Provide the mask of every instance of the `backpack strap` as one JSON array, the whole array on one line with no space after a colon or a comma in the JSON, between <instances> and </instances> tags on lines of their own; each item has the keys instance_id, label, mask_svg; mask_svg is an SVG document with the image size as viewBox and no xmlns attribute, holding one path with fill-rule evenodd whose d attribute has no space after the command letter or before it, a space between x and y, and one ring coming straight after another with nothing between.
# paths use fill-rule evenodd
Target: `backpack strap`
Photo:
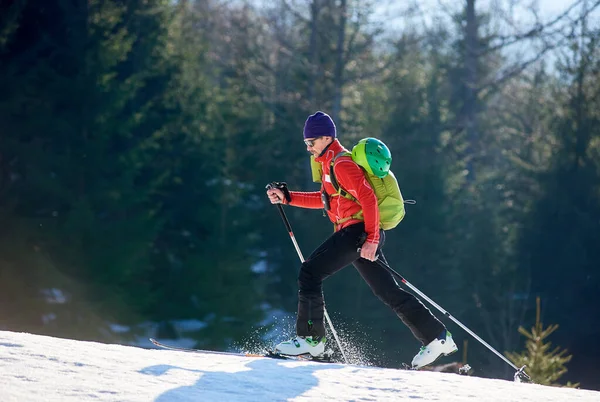
<instances>
[{"instance_id":1,"label":"backpack strap","mask_svg":"<svg viewBox=\"0 0 600 402\"><path fill-rule=\"evenodd\" d=\"M336 193L330 196L341 196L355 202L359 205L361 205L356 198L342 188L335 176L334 167L335 163L340 156L344 156L351 155L350 153L343 151L334 156L331 163L330 168L330 177L332 185L336 191ZM343 223L349 220L354 219L358 219L363 220L363 213L362 208L360 211L348 217L340 219L333 224L336 231L338 226Z\"/></svg>"},{"instance_id":2,"label":"backpack strap","mask_svg":"<svg viewBox=\"0 0 600 402\"><path fill-rule=\"evenodd\" d=\"M342 151L333 157L330 167L330 173L331 183L335 190L336 190L336 194L332 194L332 196L341 196L356 202L358 203L357 199L343 189L337 180L335 175L334 168L335 163L339 157L351 155L351 154L345 151Z\"/></svg>"}]
</instances>

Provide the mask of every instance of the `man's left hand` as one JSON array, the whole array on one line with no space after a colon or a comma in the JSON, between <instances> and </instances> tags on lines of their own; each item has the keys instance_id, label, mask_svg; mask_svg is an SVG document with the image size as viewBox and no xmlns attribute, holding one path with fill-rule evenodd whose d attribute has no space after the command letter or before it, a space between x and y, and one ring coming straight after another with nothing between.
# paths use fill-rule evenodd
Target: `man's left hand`
<instances>
[{"instance_id":1,"label":"man's left hand","mask_svg":"<svg viewBox=\"0 0 600 402\"><path fill-rule=\"evenodd\" d=\"M377 253L378 244L374 243L366 242L361 246L360 253L361 257L370 261L375 261L377 258L376 251Z\"/></svg>"}]
</instances>

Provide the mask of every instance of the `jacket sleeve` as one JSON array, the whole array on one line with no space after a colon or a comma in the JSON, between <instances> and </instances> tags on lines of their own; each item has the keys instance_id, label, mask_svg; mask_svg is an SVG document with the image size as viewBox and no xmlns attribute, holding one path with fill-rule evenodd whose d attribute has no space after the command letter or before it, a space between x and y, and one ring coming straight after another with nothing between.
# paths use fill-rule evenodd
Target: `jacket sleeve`
<instances>
[{"instance_id":1,"label":"jacket sleeve","mask_svg":"<svg viewBox=\"0 0 600 402\"><path fill-rule=\"evenodd\" d=\"M362 208L367 237L366 241L377 244L379 243L379 212L377 198L362 169L353 161L348 157L341 157L335 163L334 169L336 178L343 189L357 199Z\"/></svg>"},{"instance_id":2,"label":"jacket sleeve","mask_svg":"<svg viewBox=\"0 0 600 402\"><path fill-rule=\"evenodd\" d=\"M321 197L321 193L317 191L318 192L310 192L290 191L291 201L289 205L298 207L314 209L319 209L323 208L323 203Z\"/></svg>"}]
</instances>

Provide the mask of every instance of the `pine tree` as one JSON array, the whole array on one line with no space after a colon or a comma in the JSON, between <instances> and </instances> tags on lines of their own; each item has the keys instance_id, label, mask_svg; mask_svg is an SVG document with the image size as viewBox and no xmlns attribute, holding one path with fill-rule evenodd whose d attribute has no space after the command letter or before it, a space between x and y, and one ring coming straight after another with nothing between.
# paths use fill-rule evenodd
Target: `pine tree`
<instances>
[{"instance_id":1,"label":"pine tree","mask_svg":"<svg viewBox=\"0 0 600 402\"><path fill-rule=\"evenodd\" d=\"M581 317L599 317L600 303L589 302L597 297L600 280L596 274L600 259L598 223L600 219L600 166L599 162L600 126L599 122L600 98L598 94L600 90L600 59L597 30L589 30L583 22L580 33L568 38L569 48L565 49L555 66L557 78L549 83L550 95L555 101L541 140L546 143L546 167L537 175L538 189L529 203L529 211L522 221L518 242L519 272L530 275L531 291L543 298L549 307L548 320L559 322L564 330L555 335L555 342L566 344L577 357L577 363L568 375L577 377L586 387L587 379L600 379L600 371L596 363L600 356L597 350L588 347L597 337L600 325L596 319L582 321Z\"/></svg>"},{"instance_id":2,"label":"pine tree","mask_svg":"<svg viewBox=\"0 0 600 402\"><path fill-rule=\"evenodd\" d=\"M27 3L19 14L18 24L5 44L0 58L2 91L0 121L5 131L0 144L5 162L11 161L10 174L16 179L4 182L8 202L2 206L11 223L22 235L17 241L23 251L11 255L14 280L30 285L33 298L40 301L21 328L59 335L76 334L77 338L104 339L109 331L98 329L123 310L135 310L134 303L141 303L146 287L143 282L148 265L147 251L157 225L149 219L148 190L137 185L139 145L148 137L132 138L132 130L147 120L143 108L127 109L134 97L148 82L143 76L120 71L120 67L130 58L135 39L124 18L126 8L116 2L91 1L82 3L59 2ZM48 301L42 296L49 290L60 290L64 295L64 302ZM27 264L26 252L36 252L35 264ZM12 303L30 303L20 296Z\"/></svg>"},{"instance_id":3,"label":"pine tree","mask_svg":"<svg viewBox=\"0 0 600 402\"><path fill-rule=\"evenodd\" d=\"M241 34L243 28L251 29L246 10L215 9L209 4L194 2L179 2L175 8L173 22L169 27L168 65L172 80L157 108L168 107L158 116L169 117L167 126L148 155L153 163L148 165L146 176L159 182L158 190L153 194L153 202L160 206L156 217L164 223L154 243L153 273L148 278L157 297L147 307L147 315L161 323L161 336L185 336L198 340L199 347L222 349L250 333L253 324L262 320L262 306L257 273L252 269L261 256L255 245L260 233L254 217L261 206L265 204L262 183L259 190L261 198L255 197L255 170L247 167L258 162L256 156L263 152L268 142L260 138L261 104L241 76L241 70L251 63L246 46L252 46L253 33ZM175 320L201 320L201 329L176 331ZM218 41L226 36L224 32L235 37L228 49ZM224 24L235 18L240 20L235 29Z\"/></svg>"},{"instance_id":4,"label":"pine tree","mask_svg":"<svg viewBox=\"0 0 600 402\"><path fill-rule=\"evenodd\" d=\"M523 327L519 327L519 332L527 338L526 345L526 350L520 353L507 352L506 356L517 366L527 365L527 371L534 383L545 385L559 385L556 381L568 371L565 365L572 359L572 355L566 355L568 350L557 347L551 349L552 343L545 341L552 333L558 329L559 324L552 324L545 329L541 320L540 297L536 298L536 321L530 332ZM566 387L578 387L579 383L573 384L569 381Z\"/></svg>"}]
</instances>

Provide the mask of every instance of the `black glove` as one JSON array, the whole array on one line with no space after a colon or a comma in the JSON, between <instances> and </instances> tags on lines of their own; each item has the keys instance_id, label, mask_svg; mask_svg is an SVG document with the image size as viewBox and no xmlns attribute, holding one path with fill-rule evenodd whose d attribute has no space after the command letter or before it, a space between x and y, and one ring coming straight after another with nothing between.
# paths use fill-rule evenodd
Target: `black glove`
<instances>
[{"instance_id":1,"label":"black glove","mask_svg":"<svg viewBox=\"0 0 600 402\"><path fill-rule=\"evenodd\" d=\"M287 203L291 202L291 195L287 187L287 183L283 182L272 182L265 187L268 189L277 189L281 190L284 194Z\"/></svg>"}]
</instances>

